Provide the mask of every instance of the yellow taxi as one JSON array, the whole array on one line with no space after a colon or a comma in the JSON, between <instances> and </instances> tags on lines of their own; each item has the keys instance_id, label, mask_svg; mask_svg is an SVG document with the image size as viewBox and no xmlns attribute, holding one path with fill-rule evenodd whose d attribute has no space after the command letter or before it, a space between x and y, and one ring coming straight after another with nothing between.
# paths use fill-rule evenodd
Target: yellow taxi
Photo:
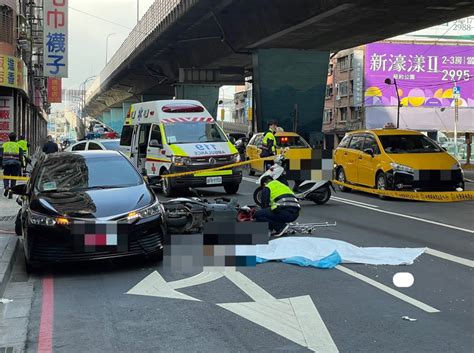
<instances>
[{"instance_id":1,"label":"yellow taxi","mask_svg":"<svg viewBox=\"0 0 474 353\"><path fill-rule=\"evenodd\" d=\"M311 159L312 153L311 147L305 139L298 134L293 132L287 132L279 131L275 133L278 149L287 147L290 149L284 154L288 160L293 159ZM260 158L262 142L264 133L257 133L253 135L246 148L246 155L248 160L252 160ZM258 162L254 162L249 165L249 175L255 175L255 173L263 173L264 169L264 165L262 161Z\"/></svg>"},{"instance_id":2,"label":"yellow taxi","mask_svg":"<svg viewBox=\"0 0 474 353\"><path fill-rule=\"evenodd\" d=\"M419 190L455 190L460 188L464 189L463 171L459 162L434 141L418 131L388 128L380 129L355 131L347 133L333 153L334 171L334 178L341 182L385 190L400 190L404 189ZM341 191L349 191L350 188L340 186Z\"/></svg>"}]
</instances>

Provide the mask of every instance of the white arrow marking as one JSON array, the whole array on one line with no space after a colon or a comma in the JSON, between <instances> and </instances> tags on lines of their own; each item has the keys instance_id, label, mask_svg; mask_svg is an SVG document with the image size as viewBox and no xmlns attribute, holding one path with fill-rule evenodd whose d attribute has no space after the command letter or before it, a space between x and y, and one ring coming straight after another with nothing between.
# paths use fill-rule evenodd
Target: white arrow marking
<instances>
[{"instance_id":1,"label":"white arrow marking","mask_svg":"<svg viewBox=\"0 0 474 353\"><path fill-rule=\"evenodd\" d=\"M200 300L176 291L176 289L184 288L214 281L224 276L232 282L251 298L255 301L253 302L216 304L219 306L267 329L300 345L315 351L334 353L338 350L317 309L309 296L296 297L287 299L277 299L257 284L243 274L234 270L227 270L223 272L203 272L195 276L167 283L156 270L127 292L127 294L141 295L198 301Z\"/></svg>"},{"instance_id":2,"label":"white arrow marking","mask_svg":"<svg viewBox=\"0 0 474 353\"><path fill-rule=\"evenodd\" d=\"M178 292L171 287L157 271L154 271L144 279L127 292L126 294L130 294L148 296L160 297L178 299L196 301L200 301L200 300L184 294Z\"/></svg>"},{"instance_id":3,"label":"white arrow marking","mask_svg":"<svg viewBox=\"0 0 474 353\"><path fill-rule=\"evenodd\" d=\"M202 284L214 281L224 276L221 272L202 272L197 275L187 278L175 281L169 282L167 283L174 289L185 288Z\"/></svg>"}]
</instances>

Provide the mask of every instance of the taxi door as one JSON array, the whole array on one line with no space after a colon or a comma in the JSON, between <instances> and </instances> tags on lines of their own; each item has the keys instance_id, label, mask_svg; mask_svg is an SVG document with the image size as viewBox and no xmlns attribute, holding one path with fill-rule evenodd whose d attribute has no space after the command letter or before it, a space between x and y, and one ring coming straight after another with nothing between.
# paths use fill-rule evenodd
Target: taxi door
<instances>
[{"instance_id":1,"label":"taxi door","mask_svg":"<svg viewBox=\"0 0 474 353\"><path fill-rule=\"evenodd\" d=\"M251 160L259 159L262 151L262 145L263 135L257 135L255 139L252 153L252 157L250 157ZM257 161L259 162L255 162L251 163L250 167L255 170L261 172L263 172L264 167L263 166L263 162L261 161Z\"/></svg>"},{"instance_id":2,"label":"taxi door","mask_svg":"<svg viewBox=\"0 0 474 353\"><path fill-rule=\"evenodd\" d=\"M374 187L375 185L375 174L378 168L380 161L381 156L379 147L374 136L372 135L366 135L363 146L362 151L358 158L357 169L358 183L365 186Z\"/></svg>"},{"instance_id":3,"label":"taxi door","mask_svg":"<svg viewBox=\"0 0 474 353\"><path fill-rule=\"evenodd\" d=\"M358 171L357 166L359 158L362 154L362 149L364 141L364 135L353 135L348 148L344 150L343 154L345 162L344 165L344 169L347 181L353 183L358 183Z\"/></svg>"}]
</instances>

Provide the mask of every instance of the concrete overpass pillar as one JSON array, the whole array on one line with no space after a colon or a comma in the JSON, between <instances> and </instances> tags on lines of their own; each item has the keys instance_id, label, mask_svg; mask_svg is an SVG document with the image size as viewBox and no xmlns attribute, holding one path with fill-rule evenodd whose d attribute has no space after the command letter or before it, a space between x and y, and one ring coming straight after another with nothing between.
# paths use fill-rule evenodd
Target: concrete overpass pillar
<instances>
[{"instance_id":1,"label":"concrete overpass pillar","mask_svg":"<svg viewBox=\"0 0 474 353\"><path fill-rule=\"evenodd\" d=\"M110 126L111 122L111 112L109 109L108 111L104 111L102 115L102 119L101 120L105 125Z\"/></svg>"},{"instance_id":2,"label":"concrete overpass pillar","mask_svg":"<svg viewBox=\"0 0 474 353\"><path fill-rule=\"evenodd\" d=\"M206 85L184 84L179 84L175 86L175 93L177 99L191 99L200 101L206 108L213 117L217 119L217 114L219 95L219 91L220 85Z\"/></svg>"},{"instance_id":3,"label":"concrete overpass pillar","mask_svg":"<svg viewBox=\"0 0 474 353\"><path fill-rule=\"evenodd\" d=\"M111 108L111 122L109 125L113 130L119 133L121 133L121 132L125 119L124 119L126 112L124 114L124 111L122 107L118 108Z\"/></svg>"},{"instance_id":4,"label":"concrete overpass pillar","mask_svg":"<svg viewBox=\"0 0 474 353\"><path fill-rule=\"evenodd\" d=\"M322 124L329 59L329 52L313 50L281 49L257 49L253 55L253 88L255 96L255 108L258 131L266 130L268 120L277 120L280 126L287 131L293 131L295 111L297 116L297 131L311 143L316 143L322 139Z\"/></svg>"}]
</instances>

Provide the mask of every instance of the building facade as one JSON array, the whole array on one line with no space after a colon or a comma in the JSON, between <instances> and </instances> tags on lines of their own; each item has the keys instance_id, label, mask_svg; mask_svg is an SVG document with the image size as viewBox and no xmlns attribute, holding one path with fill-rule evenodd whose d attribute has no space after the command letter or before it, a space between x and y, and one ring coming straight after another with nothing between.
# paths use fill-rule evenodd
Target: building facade
<instances>
[{"instance_id":1,"label":"building facade","mask_svg":"<svg viewBox=\"0 0 474 353\"><path fill-rule=\"evenodd\" d=\"M13 131L20 135L24 135L34 149L38 147L43 143L47 133L47 116L50 106L47 100L47 91L46 80L42 73L43 61L42 47L43 43L43 17L42 0L0 0L0 144L8 140L8 133Z\"/></svg>"}]
</instances>

